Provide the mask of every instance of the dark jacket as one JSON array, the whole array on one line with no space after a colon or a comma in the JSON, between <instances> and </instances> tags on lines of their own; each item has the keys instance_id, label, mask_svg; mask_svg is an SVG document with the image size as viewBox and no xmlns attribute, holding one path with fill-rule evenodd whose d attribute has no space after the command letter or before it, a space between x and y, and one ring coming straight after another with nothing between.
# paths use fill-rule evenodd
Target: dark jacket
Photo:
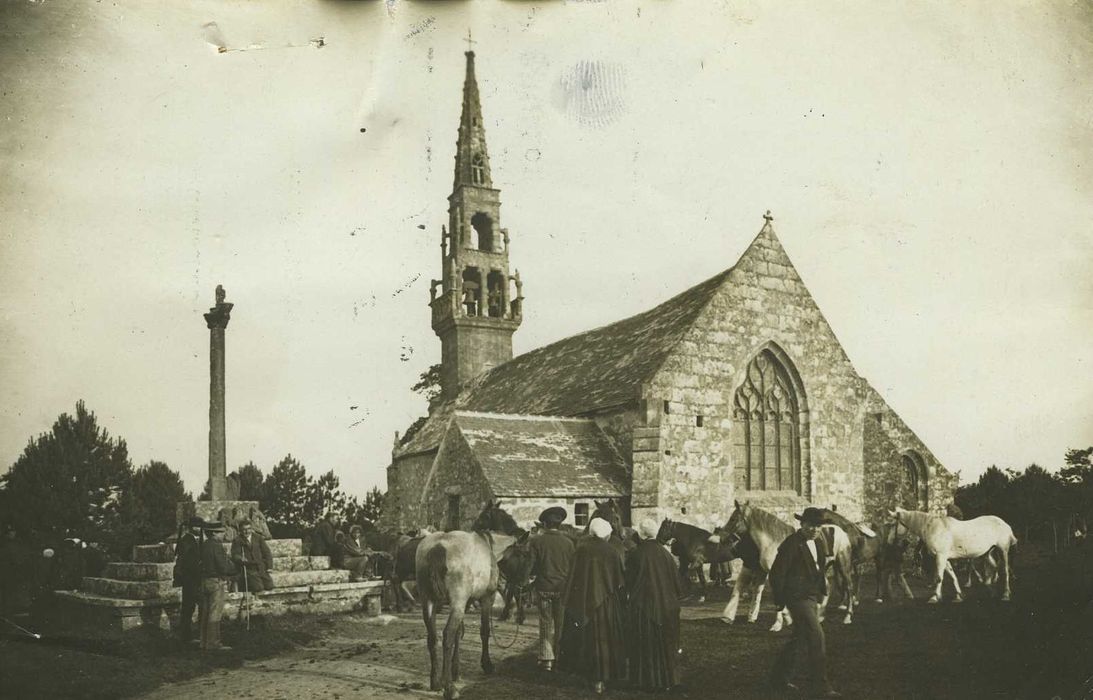
<instances>
[{"instance_id":1,"label":"dark jacket","mask_svg":"<svg viewBox=\"0 0 1093 700\"><path fill-rule=\"evenodd\" d=\"M814 561L807 544L808 540L799 529L787 537L781 544L770 572L770 578L774 602L777 607L785 606L790 601L809 599L819 602L826 593L827 587L824 573L827 559L827 547L822 537L814 540L818 557Z\"/></svg>"},{"instance_id":2,"label":"dark jacket","mask_svg":"<svg viewBox=\"0 0 1093 700\"><path fill-rule=\"evenodd\" d=\"M331 557L332 564L337 564L341 558L341 548L337 542L336 532L333 524L329 520L323 519L313 530L311 538L312 542L311 553L312 556L327 556Z\"/></svg>"},{"instance_id":3,"label":"dark jacket","mask_svg":"<svg viewBox=\"0 0 1093 700\"><path fill-rule=\"evenodd\" d=\"M173 585L177 586L190 585L199 585L202 577L201 548L198 540L191 532L185 532L177 542L175 550L176 558L173 573Z\"/></svg>"},{"instance_id":4,"label":"dark jacket","mask_svg":"<svg viewBox=\"0 0 1093 700\"><path fill-rule=\"evenodd\" d=\"M222 543L214 539L210 538L204 541L201 546L201 557L202 577L207 578L227 578L236 575L236 569L225 551Z\"/></svg>"},{"instance_id":5,"label":"dark jacket","mask_svg":"<svg viewBox=\"0 0 1093 700\"><path fill-rule=\"evenodd\" d=\"M242 537L237 537L231 544L231 557L236 567L242 569L244 560L248 568L261 574L265 574L272 570L273 564L271 550L262 537L252 532L249 545L244 543Z\"/></svg>"},{"instance_id":6,"label":"dark jacket","mask_svg":"<svg viewBox=\"0 0 1093 700\"><path fill-rule=\"evenodd\" d=\"M546 529L530 541L529 548L532 560L530 570L535 579L534 586L535 590L541 592L560 592L564 587L573 563L575 548L571 540L556 529Z\"/></svg>"}]
</instances>

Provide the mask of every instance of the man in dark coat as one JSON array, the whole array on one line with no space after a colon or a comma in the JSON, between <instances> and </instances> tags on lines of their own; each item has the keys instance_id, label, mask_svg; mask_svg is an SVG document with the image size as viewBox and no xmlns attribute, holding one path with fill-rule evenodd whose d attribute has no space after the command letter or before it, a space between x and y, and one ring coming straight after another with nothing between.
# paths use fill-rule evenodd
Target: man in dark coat
<instances>
[{"instance_id":1,"label":"man in dark coat","mask_svg":"<svg viewBox=\"0 0 1093 700\"><path fill-rule=\"evenodd\" d=\"M201 634L201 649L204 651L227 650L231 648L222 645L220 639L220 624L226 596L226 581L235 576L236 570L224 549L223 542L225 529L220 522L204 523L203 528L205 539L201 546L202 585L199 601Z\"/></svg>"},{"instance_id":2,"label":"man in dark coat","mask_svg":"<svg viewBox=\"0 0 1093 700\"><path fill-rule=\"evenodd\" d=\"M350 529L349 535L339 545L342 551L342 566L351 572L351 581L358 581L364 579L369 573L369 567L375 554L368 546L363 537L363 528L359 525L353 525Z\"/></svg>"},{"instance_id":3,"label":"man in dark coat","mask_svg":"<svg viewBox=\"0 0 1093 700\"><path fill-rule=\"evenodd\" d=\"M668 690L680 683L678 663L680 632L680 608L679 601L683 594L677 566L671 554L656 539L659 527L655 521L647 519L640 522L638 531L642 540L628 555L625 572L629 597L629 640L630 680L647 690Z\"/></svg>"},{"instance_id":4,"label":"man in dark coat","mask_svg":"<svg viewBox=\"0 0 1093 700\"><path fill-rule=\"evenodd\" d=\"M823 539L817 537L822 520L822 510L810 507L795 517L801 522L799 530L786 538L780 546L770 572L770 579L775 606L787 608L793 618L792 637L779 654L771 674L771 686L776 692L795 691L796 687L790 681L798 651L802 646L808 649L812 697L825 698L838 698L843 696L832 688L826 674L826 654L824 633L819 621L819 604L828 590L824 573L827 559L826 546Z\"/></svg>"},{"instance_id":5,"label":"man in dark coat","mask_svg":"<svg viewBox=\"0 0 1093 700\"><path fill-rule=\"evenodd\" d=\"M231 557L236 569L240 572L238 588L247 593L255 593L274 588L270 572L273 566L271 551L263 538L253 531L253 526L247 519L237 523L238 534L231 546Z\"/></svg>"},{"instance_id":6,"label":"man in dark coat","mask_svg":"<svg viewBox=\"0 0 1093 700\"><path fill-rule=\"evenodd\" d=\"M589 525L590 536L576 548L573 565L565 588L565 619L560 641L559 669L583 675L592 682L597 695L605 692L607 682L624 679L627 673L624 623L621 600L625 585L622 562L618 554L607 541L612 531L610 524L599 518L594 518Z\"/></svg>"},{"instance_id":7,"label":"man in dark coat","mask_svg":"<svg viewBox=\"0 0 1093 700\"><path fill-rule=\"evenodd\" d=\"M539 622L539 644L538 663L544 669L551 672L556 657L555 653L563 627L565 607L562 595L573 563L575 547L571 540L558 530L568 515L563 507L553 507L545 510L538 516L544 530L529 542L530 572L534 579L533 587L538 596Z\"/></svg>"},{"instance_id":8,"label":"man in dark coat","mask_svg":"<svg viewBox=\"0 0 1093 700\"><path fill-rule=\"evenodd\" d=\"M310 552L312 556L330 556L332 568L340 568L342 551L337 541L337 533L334 523L336 517L333 512L328 512L315 528L311 536L312 546Z\"/></svg>"},{"instance_id":9,"label":"man in dark coat","mask_svg":"<svg viewBox=\"0 0 1093 700\"><path fill-rule=\"evenodd\" d=\"M181 588L181 601L178 624L176 630L178 637L186 643L192 638L192 618L199 601L202 582L202 575L200 543L201 529L204 522L200 517L192 516L184 525L175 547L176 558L173 573L173 585Z\"/></svg>"}]
</instances>

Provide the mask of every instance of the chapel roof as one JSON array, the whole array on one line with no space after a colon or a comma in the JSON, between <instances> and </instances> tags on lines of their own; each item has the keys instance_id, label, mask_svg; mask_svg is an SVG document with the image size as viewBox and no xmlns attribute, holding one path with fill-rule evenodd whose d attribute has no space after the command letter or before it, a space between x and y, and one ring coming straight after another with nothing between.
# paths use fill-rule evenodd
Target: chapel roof
<instances>
[{"instance_id":1,"label":"chapel roof","mask_svg":"<svg viewBox=\"0 0 1093 700\"><path fill-rule=\"evenodd\" d=\"M601 429L590 419L505 415L456 411L452 421L468 444L495 496L500 497L533 497L537 496L570 497L619 497L627 495L629 478L624 460Z\"/></svg>"},{"instance_id":2,"label":"chapel roof","mask_svg":"<svg viewBox=\"0 0 1093 700\"><path fill-rule=\"evenodd\" d=\"M412 438L395 450L394 458L435 449L438 445L453 409L517 415L580 416L636 401L640 396L640 386L651 379L729 274L730 268L651 309L615 323L566 338L516 357L479 376L452 401L434 408L428 420Z\"/></svg>"}]
</instances>

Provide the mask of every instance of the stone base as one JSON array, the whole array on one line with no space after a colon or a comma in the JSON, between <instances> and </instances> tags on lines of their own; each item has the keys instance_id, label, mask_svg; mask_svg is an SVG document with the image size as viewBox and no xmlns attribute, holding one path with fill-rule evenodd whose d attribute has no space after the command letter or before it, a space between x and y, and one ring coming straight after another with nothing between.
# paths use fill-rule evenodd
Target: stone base
<instances>
[{"instance_id":1,"label":"stone base","mask_svg":"<svg viewBox=\"0 0 1093 700\"><path fill-rule=\"evenodd\" d=\"M252 507L257 510L259 506L258 501L246 501L216 500L210 501L180 502L176 504L176 525L182 524L191 517L195 515L207 521L220 521L222 512L226 509L231 514L238 506L248 510Z\"/></svg>"},{"instance_id":2,"label":"stone base","mask_svg":"<svg viewBox=\"0 0 1093 700\"><path fill-rule=\"evenodd\" d=\"M170 595L154 599L135 600L112 598L82 591L59 591L55 593L58 613L65 626L94 630L95 634L109 636L137 629L172 630L177 623L180 595L176 588ZM250 595L249 613L252 617L281 615L292 612L308 614L346 612L363 612L368 615L379 615L384 583L381 579L357 582L325 583L303 586L291 586ZM226 597L223 620L243 620L246 609L243 593L229 593Z\"/></svg>"}]
</instances>

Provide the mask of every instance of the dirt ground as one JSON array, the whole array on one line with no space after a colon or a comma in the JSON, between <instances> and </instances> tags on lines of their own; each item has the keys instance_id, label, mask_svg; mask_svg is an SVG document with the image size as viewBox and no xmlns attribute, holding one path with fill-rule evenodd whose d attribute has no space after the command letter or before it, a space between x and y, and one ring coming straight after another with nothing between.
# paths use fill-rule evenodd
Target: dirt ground
<instances>
[{"instance_id":1,"label":"dirt ground","mask_svg":"<svg viewBox=\"0 0 1093 700\"><path fill-rule=\"evenodd\" d=\"M225 635L233 650L212 658L151 633L108 644L60 634L33 643L10 635L0 640L0 698L130 698L375 698L440 697L428 691L428 665L423 626L417 612L371 619L355 615L278 618L254 622L250 632L231 626ZM922 600L880 605L866 599L852 625L841 625L836 614L825 623L831 679L847 698L908 700L942 698L1093 698L1093 684L1082 688L1093 669L1093 545L1047 558L1025 553L1016 573L1014 602L1008 604L980 594L961 604L926 605ZM766 606L758 624L723 625L718 618L728 591L718 588L705 604L686 604L682 629L684 687L672 696L691 698L767 698L762 681L789 632L768 633L773 611ZM540 700L594 697L580 678L537 671L535 661L536 618L531 614L523 626L500 622L491 649L497 672L484 676L478 664L480 649L477 620L469 616L463 644L462 697L479 700ZM652 697L649 693L613 687L608 695L621 700ZM917 595L925 590L920 582L914 582Z\"/></svg>"}]
</instances>

